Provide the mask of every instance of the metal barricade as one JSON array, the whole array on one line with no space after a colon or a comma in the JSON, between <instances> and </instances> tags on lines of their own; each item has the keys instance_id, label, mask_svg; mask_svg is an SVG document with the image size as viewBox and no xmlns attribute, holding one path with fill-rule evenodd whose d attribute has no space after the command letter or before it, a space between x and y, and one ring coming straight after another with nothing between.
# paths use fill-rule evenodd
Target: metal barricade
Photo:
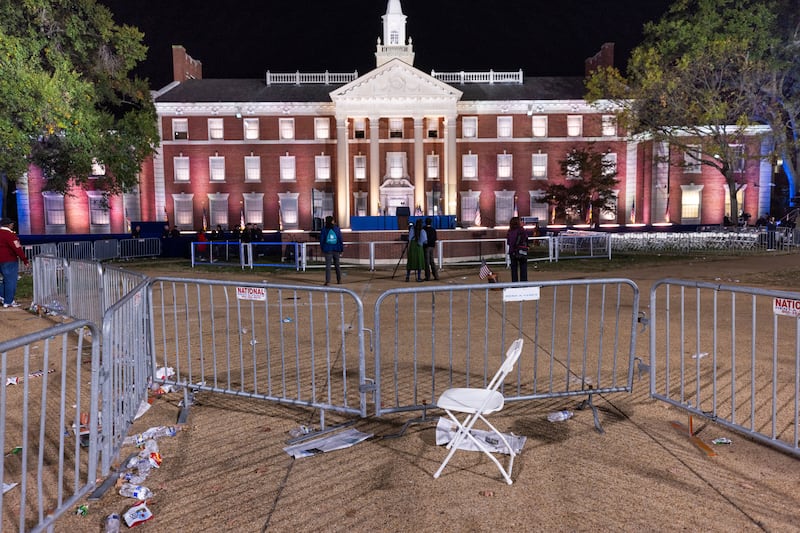
<instances>
[{"instance_id":1,"label":"metal barricade","mask_svg":"<svg viewBox=\"0 0 800 533\"><path fill-rule=\"evenodd\" d=\"M73 259L67 262L68 272L67 276L68 306L67 314L73 318L89 320L96 324L101 324L105 307L105 300L103 278L103 266L95 261Z\"/></svg>"},{"instance_id":2,"label":"metal barricade","mask_svg":"<svg viewBox=\"0 0 800 533\"><path fill-rule=\"evenodd\" d=\"M591 404L591 395L632 391L633 365L640 290L633 282L623 279L600 279L596 280L538 282L429 287L390 290L380 295L375 305L375 338L376 414L429 409L444 390L452 387L485 386L499 365L506 348L514 339L526 338L525 348L514 375L506 381L504 393L508 400L530 400L561 397L582 396ZM595 425L602 431L595 411Z\"/></svg>"},{"instance_id":3,"label":"metal barricade","mask_svg":"<svg viewBox=\"0 0 800 533\"><path fill-rule=\"evenodd\" d=\"M325 410L366 416L363 303L354 292L342 289L171 278L157 278L150 281L150 293L153 339L153 367L174 369L174 375L155 381L197 390L268 400L320 409L323 427Z\"/></svg>"},{"instance_id":4,"label":"metal barricade","mask_svg":"<svg viewBox=\"0 0 800 533\"><path fill-rule=\"evenodd\" d=\"M99 368L99 344L84 341L85 337L99 338L93 325L85 320L60 325L12 340L0 343L0 380L4 385L0 394L0 446L5 455L0 472L4 490L0 497L0 528L4 531L42 531L52 526L56 519L70 509L94 487L97 477L100 422L98 376L93 369ZM90 367L84 364L87 357L91 363Z\"/></svg>"},{"instance_id":5,"label":"metal barricade","mask_svg":"<svg viewBox=\"0 0 800 533\"><path fill-rule=\"evenodd\" d=\"M570 230L560 234L556 237L555 252L555 260L586 258L604 258L611 259L611 234L585 231L574 231Z\"/></svg>"},{"instance_id":6,"label":"metal barricade","mask_svg":"<svg viewBox=\"0 0 800 533\"><path fill-rule=\"evenodd\" d=\"M119 255L120 259L129 259L143 257L157 257L161 255L161 238L139 238L137 239L123 239L119 241Z\"/></svg>"},{"instance_id":7,"label":"metal barricade","mask_svg":"<svg viewBox=\"0 0 800 533\"><path fill-rule=\"evenodd\" d=\"M61 314L67 313L69 308L68 287L69 283L68 272L68 262L65 258L40 255L34 257L32 270L33 276L33 296L32 307L48 313Z\"/></svg>"},{"instance_id":8,"label":"metal barricade","mask_svg":"<svg viewBox=\"0 0 800 533\"><path fill-rule=\"evenodd\" d=\"M800 412L800 293L668 279L653 284L650 300L650 393L653 397L746 435L799 457Z\"/></svg>"},{"instance_id":9,"label":"metal barricade","mask_svg":"<svg viewBox=\"0 0 800 533\"><path fill-rule=\"evenodd\" d=\"M93 243L89 241L67 241L58 243L58 256L70 259L77 259L92 260L94 256Z\"/></svg>"},{"instance_id":10,"label":"metal barricade","mask_svg":"<svg viewBox=\"0 0 800 533\"><path fill-rule=\"evenodd\" d=\"M119 241L116 239L105 239L103 240L98 240L93 242L93 258L98 261L103 261L111 259L115 259L119 257Z\"/></svg>"}]
</instances>

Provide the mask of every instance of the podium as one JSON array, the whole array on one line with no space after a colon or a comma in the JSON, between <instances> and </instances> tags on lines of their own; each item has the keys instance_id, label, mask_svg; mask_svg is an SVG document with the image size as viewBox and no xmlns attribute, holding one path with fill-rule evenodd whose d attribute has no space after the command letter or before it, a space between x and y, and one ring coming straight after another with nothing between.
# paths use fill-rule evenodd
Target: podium
<instances>
[{"instance_id":1,"label":"podium","mask_svg":"<svg viewBox=\"0 0 800 533\"><path fill-rule=\"evenodd\" d=\"M406 206L401 206L396 208L396 214L398 227L396 228L399 230L406 230L408 227L408 223L410 215L410 208Z\"/></svg>"}]
</instances>

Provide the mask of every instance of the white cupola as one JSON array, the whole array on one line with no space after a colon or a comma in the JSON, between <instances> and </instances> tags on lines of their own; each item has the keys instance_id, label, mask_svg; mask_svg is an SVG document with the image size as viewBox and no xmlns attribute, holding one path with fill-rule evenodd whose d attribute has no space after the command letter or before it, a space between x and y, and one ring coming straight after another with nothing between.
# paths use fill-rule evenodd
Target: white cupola
<instances>
[{"instance_id":1,"label":"white cupola","mask_svg":"<svg viewBox=\"0 0 800 533\"><path fill-rule=\"evenodd\" d=\"M385 15L382 16L383 24L383 41L379 38L377 43L376 58L376 66L380 66L395 58L397 58L408 64L413 66L414 56L412 42L411 38L406 39L406 17L402 11L400 0L388 0L387 10Z\"/></svg>"}]
</instances>

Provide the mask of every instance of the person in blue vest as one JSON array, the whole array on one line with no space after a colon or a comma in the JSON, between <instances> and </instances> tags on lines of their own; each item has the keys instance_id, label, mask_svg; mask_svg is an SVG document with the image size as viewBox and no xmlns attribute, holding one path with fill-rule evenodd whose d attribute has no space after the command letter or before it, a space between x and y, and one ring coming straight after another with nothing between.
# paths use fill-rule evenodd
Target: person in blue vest
<instances>
[{"instance_id":1,"label":"person in blue vest","mask_svg":"<svg viewBox=\"0 0 800 533\"><path fill-rule=\"evenodd\" d=\"M325 225L320 234L320 241L321 249L325 256L325 286L329 285L331 273L331 264L333 263L336 272L337 284L341 284L340 256L343 249L343 242L340 228L335 224L332 216L327 216L325 220Z\"/></svg>"}]
</instances>

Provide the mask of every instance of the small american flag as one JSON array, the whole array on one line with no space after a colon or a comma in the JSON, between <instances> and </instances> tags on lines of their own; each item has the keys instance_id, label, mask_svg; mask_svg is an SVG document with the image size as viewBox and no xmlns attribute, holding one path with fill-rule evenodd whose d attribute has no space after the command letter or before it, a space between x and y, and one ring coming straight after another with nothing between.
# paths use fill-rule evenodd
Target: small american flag
<instances>
[{"instance_id":1,"label":"small american flag","mask_svg":"<svg viewBox=\"0 0 800 533\"><path fill-rule=\"evenodd\" d=\"M485 279L489 277L493 276L493 272L491 270L485 262L483 262L479 271L479 275L480 279Z\"/></svg>"}]
</instances>

